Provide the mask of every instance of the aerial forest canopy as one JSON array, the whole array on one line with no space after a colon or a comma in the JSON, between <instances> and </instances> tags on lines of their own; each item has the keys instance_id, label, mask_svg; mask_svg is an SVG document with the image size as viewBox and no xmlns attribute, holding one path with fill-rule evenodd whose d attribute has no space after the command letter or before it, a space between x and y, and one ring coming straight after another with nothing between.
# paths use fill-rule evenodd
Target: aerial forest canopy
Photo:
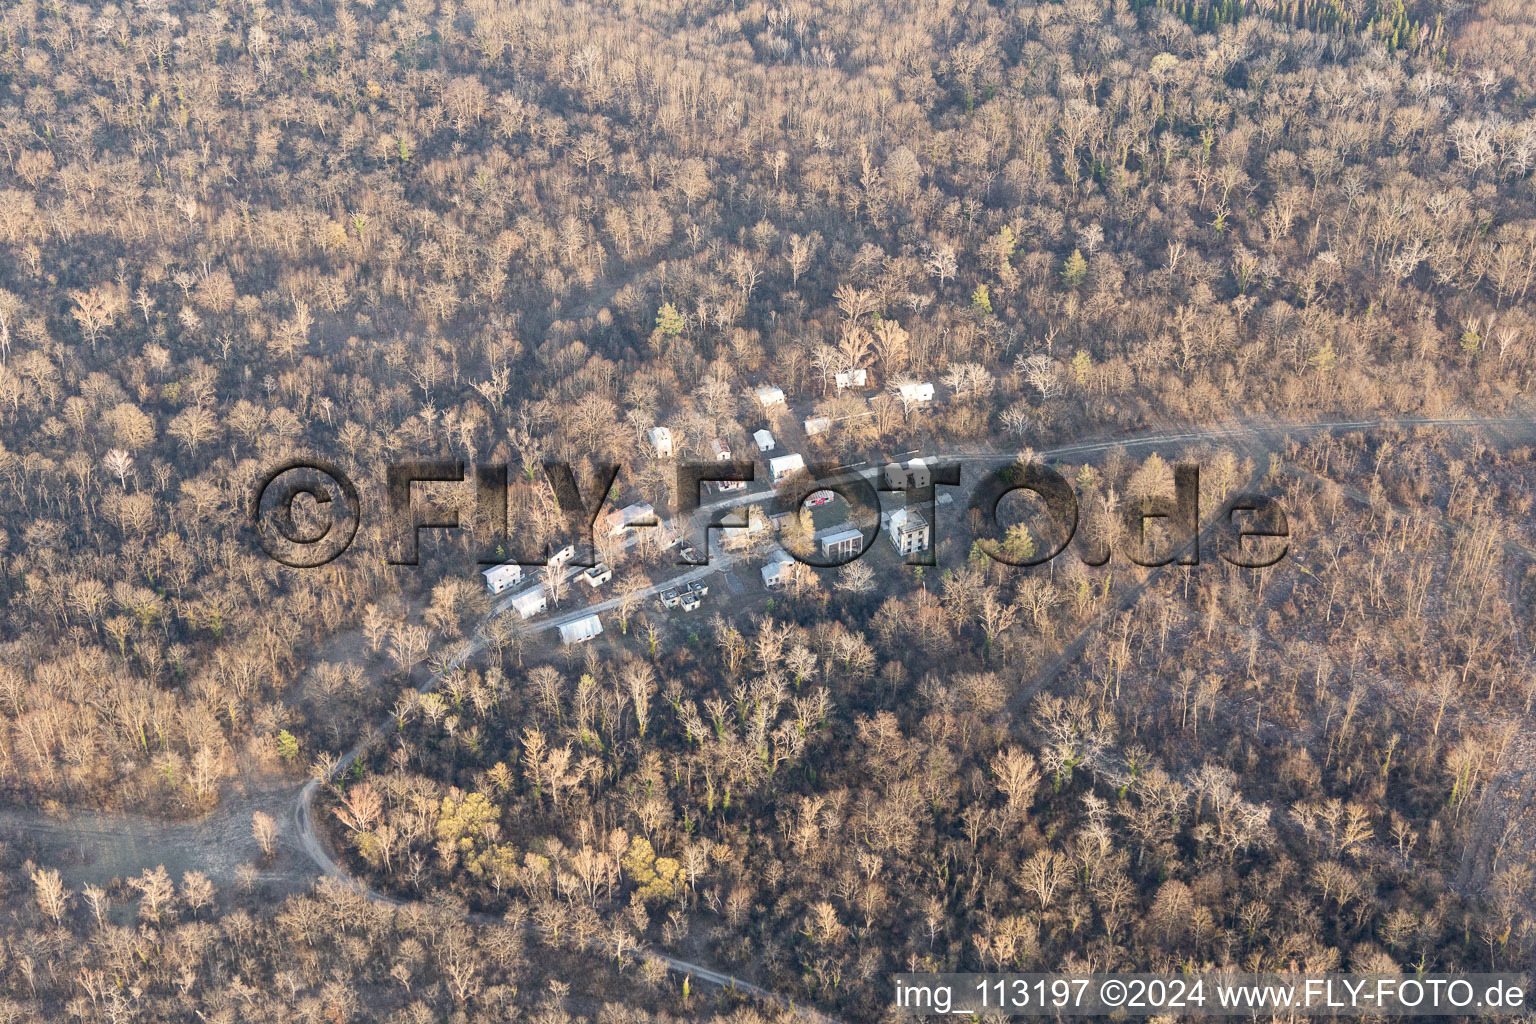
<instances>
[{"instance_id":1,"label":"aerial forest canopy","mask_svg":"<svg viewBox=\"0 0 1536 1024\"><path fill-rule=\"evenodd\" d=\"M852 1021L881 1020L894 970L1524 969L1532 965L1533 445L1529 400L1536 366L1536 13L1522 0L1066 0L183 2L0 2L0 893L0 1020L789 1020L791 1000ZM1280 495L1291 520L1289 559L1268 570L1057 563L1018 571L972 548L963 510L939 513L931 569L878 560L757 580L771 543L744 529L724 547L745 570L687 614L657 604L677 565L652 545L601 544L611 583L537 575L559 613L602 601L603 635L579 649L525 623L482 584L473 502L440 490L466 528L429 537L420 567L386 565L389 521L365 514L355 549L321 569L290 569L264 554L250 526L252 488L286 459L322 457L341 467L379 508L390 463L431 458L509 465L512 527L542 544L562 525L542 465L623 466L612 498L674 513L672 458L766 457L764 426L809 462L872 466L920 452L1052 456L1078 495L1085 531L1123 550L1122 504L1170 491L1175 460L1200 462L1202 516L1245 489ZM60 824L137 838L96 860L48 842ZM681 980L698 964L748 979L772 997ZM316 875L318 849L374 896ZM1020 526L1007 541L1027 556L1049 540ZM155 837L193 837L193 852L160 853ZM314 821L290 812L307 780Z\"/></svg>"}]
</instances>

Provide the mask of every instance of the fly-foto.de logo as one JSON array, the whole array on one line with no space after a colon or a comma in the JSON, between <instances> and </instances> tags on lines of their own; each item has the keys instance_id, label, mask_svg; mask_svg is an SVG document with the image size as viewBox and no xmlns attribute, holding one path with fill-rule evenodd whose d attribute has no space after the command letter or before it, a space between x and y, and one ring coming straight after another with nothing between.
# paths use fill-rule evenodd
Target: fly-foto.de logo
<instances>
[{"instance_id":1,"label":"fly-foto.de logo","mask_svg":"<svg viewBox=\"0 0 1536 1024\"><path fill-rule=\"evenodd\" d=\"M1070 483L1050 465L1032 461L979 470L968 484L961 464L911 462L865 473L839 467L805 466L772 481L772 490L740 491L757 481L755 463L743 461L678 462L676 469L673 516L666 521L644 502L616 508L610 500L621 466L598 463L585 489L568 462L545 461L543 472L565 524L560 539L533 549L508 523L509 466L432 460L394 463L385 471L385 561L392 565L418 565L422 531L467 529L457 503L446 506L421 501L414 485L469 486L477 538L483 535L481 564L591 566L598 531L613 536L657 529L681 566L708 565L710 532L757 529L759 520L743 523L741 510L751 507L776 524L841 498L848 505L847 544L784 543L788 556L822 569L848 564L869 551L882 529L923 532L922 543L898 544L910 565L936 565L940 504L953 502L953 489L969 486L966 519L975 550L996 561L1019 567L1043 566L1070 549L1085 565L1104 566L1113 555L1107 538L1082 536L1079 498ZM353 544L364 512L356 484L335 465L319 460L294 460L275 467L258 482L251 501L251 523L262 549L275 559L294 568L316 568L335 560ZM1118 550L1126 559L1142 567L1201 563L1200 471L1194 463L1175 464L1173 495L1147 495L1119 502L1113 511L1123 529ZM1277 499L1260 493L1230 494L1204 528L1223 560L1240 568L1268 568L1288 554L1289 523ZM1022 546L999 510L1012 495L1031 495L1045 519ZM706 489L729 496L703 502Z\"/></svg>"}]
</instances>

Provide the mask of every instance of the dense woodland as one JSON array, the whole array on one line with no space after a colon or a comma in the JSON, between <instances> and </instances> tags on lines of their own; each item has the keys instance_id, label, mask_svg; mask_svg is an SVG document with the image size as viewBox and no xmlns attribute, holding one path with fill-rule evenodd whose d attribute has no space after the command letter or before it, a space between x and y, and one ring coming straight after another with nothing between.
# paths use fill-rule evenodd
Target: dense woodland
<instances>
[{"instance_id":1,"label":"dense woodland","mask_svg":"<svg viewBox=\"0 0 1536 1024\"><path fill-rule=\"evenodd\" d=\"M659 972L640 946L715 965L850 1020L878 1018L888 972L908 968L1528 968L1531 946L1532 480L1536 259L1536 20L1519 0L1069 0L1065 3L791 1L152 3L5 3L0 21L0 789L12 808L196 818L249 778L327 779L318 807L340 860L404 910L325 887L275 906L258 888L146 875L94 890L65 887L19 838L0 841L10 912L0 933L0 1019L630 1020L771 1015ZM783 388L793 411L772 424L811 458L878 459L913 450L1039 452L1061 443L1216 424L1467 417L1507 423L1220 439L1070 462L1088 529L1110 538L1122 503L1167 489L1175 456L1201 462L1208 510L1244 488L1283 496L1293 553L1273 570L1088 568L1072 557L1030 572L991 563L951 529L933 569L800 571L771 600L710 610L683 627L637 599L612 617L604 641L572 652L488 616L468 489L433 491L473 528L431 539L422 567L387 567L379 516L343 558L319 570L288 570L259 550L246 513L255 481L299 454L336 461L376 500L389 461L435 457L510 463L513 526L539 542L560 528L540 461L625 464L618 495L675 507L649 428L670 426L679 457L750 449L762 384ZM605 551L631 595L674 570L645 546ZM423 694L417 690L484 624L489 647ZM339 778L335 759L386 718L387 736ZM899 386L934 381L934 408L908 408ZM815 414L833 428L807 440L795 424ZM835 375L857 367L869 387L838 390Z\"/></svg>"}]
</instances>

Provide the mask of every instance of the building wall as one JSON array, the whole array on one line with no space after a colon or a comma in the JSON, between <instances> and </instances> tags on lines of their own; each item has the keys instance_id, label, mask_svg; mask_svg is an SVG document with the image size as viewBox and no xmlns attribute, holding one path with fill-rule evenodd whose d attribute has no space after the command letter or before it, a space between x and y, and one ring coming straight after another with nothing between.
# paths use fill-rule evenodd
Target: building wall
<instances>
[{"instance_id":1,"label":"building wall","mask_svg":"<svg viewBox=\"0 0 1536 1024\"><path fill-rule=\"evenodd\" d=\"M862 550L863 538L859 536L845 540L823 545L823 551L829 558L845 558L858 553Z\"/></svg>"},{"instance_id":2,"label":"building wall","mask_svg":"<svg viewBox=\"0 0 1536 1024\"><path fill-rule=\"evenodd\" d=\"M901 531L892 531L891 536L896 549L904 554L909 554L919 551L926 550L929 545L929 527L925 525L921 529Z\"/></svg>"}]
</instances>

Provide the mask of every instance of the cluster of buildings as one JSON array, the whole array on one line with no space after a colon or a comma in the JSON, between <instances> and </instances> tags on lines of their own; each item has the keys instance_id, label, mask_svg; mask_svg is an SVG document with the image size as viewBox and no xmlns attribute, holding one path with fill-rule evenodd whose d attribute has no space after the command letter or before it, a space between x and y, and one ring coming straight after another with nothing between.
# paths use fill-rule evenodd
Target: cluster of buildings
<instances>
[{"instance_id":1,"label":"cluster of buildings","mask_svg":"<svg viewBox=\"0 0 1536 1024\"><path fill-rule=\"evenodd\" d=\"M932 526L919 507L907 506L882 514L882 525L889 542L903 558L930 549L933 541ZM816 531L814 541L821 557L829 562L850 560L864 550L865 538L863 532L847 521ZM929 487L930 471L922 459L914 459L905 465L893 464L886 469L886 479L890 488ZM788 579L796 561L781 548L774 551L760 570L764 587L774 590ZM811 493L803 503L809 507L818 507L832 501L835 492L824 490Z\"/></svg>"},{"instance_id":2,"label":"cluster of buildings","mask_svg":"<svg viewBox=\"0 0 1536 1024\"><path fill-rule=\"evenodd\" d=\"M541 582L512 595L507 604L522 620L528 620L548 610L549 593ZM492 566L481 572L490 594L498 596L520 584L524 578L524 567L516 562ZM603 631L596 614L559 626L562 641L569 644L592 639ZM579 573L579 579L595 592L603 584L612 579L613 571L607 564L600 562ZM575 557L574 545L565 545L551 555L546 564L556 571L566 571L565 566Z\"/></svg>"},{"instance_id":3,"label":"cluster of buildings","mask_svg":"<svg viewBox=\"0 0 1536 1024\"><path fill-rule=\"evenodd\" d=\"M881 516L889 541L903 557L928 549L932 543L932 526L918 508L908 506ZM778 484L807 469L804 458L798 453L773 454L779 446L770 428L755 429L752 438L760 454L766 458L771 484ZM821 554L828 560L845 560L862 552L865 540L861 530L846 522L817 531L814 540ZM638 502L606 513L600 524L611 538L641 527L666 528L649 503ZM886 486L901 490L931 486L929 469L922 459L915 458L904 465L895 462L884 469ZM489 593L498 596L515 589L524 579L523 566L511 563L488 568L482 572ZM548 610L548 593L541 583L514 594L507 603L525 621ZM690 611L698 608L709 587L700 581L662 591L661 605ZM604 632L597 614L591 614L558 626L563 644L584 643ZM796 561L778 548L761 568L764 586L773 590L788 578ZM898 394L908 410L930 404L935 394L932 383L912 382L898 385ZM674 457L674 436L667 426L654 426L647 434L657 459ZM766 384L753 392L765 415L788 407L783 390ZM834 374L834 383L839 391L867 386L868 370L857 368ZM594 591L612 578L612 568L600 563L581 572L580 579ZM754 516L745 525L726 528L726 533L751 533L783 525ZM827 432L833 423L825 416L811 416L804 421L805 434L810 438ZM551 556L547 563L559 572L574 558L575 548L567 544ZM710 452L717 461L731 462L734 454L726 441L718 438L710 443ZM829 489L809 494L804 505L814 508L829 504L836 494ZM745 490L746 481L720 481L713 484L721 492ZM787 513L773 518L784 521Z\"/></svg>"},{"instance_id":4,"label":"cluster of buildings","mask_svg":"<svg viewBox=\"0 0 1536 1024\"><path fill-rule=\"evenodd\" d=\"M680 606L683 611L693 611L700 607L703 597L709 593L709 586L701 580L696 580L675 588L670 588L661 592L660 602L663 607L669 609Z\"/></svg>"}]
</instances>

